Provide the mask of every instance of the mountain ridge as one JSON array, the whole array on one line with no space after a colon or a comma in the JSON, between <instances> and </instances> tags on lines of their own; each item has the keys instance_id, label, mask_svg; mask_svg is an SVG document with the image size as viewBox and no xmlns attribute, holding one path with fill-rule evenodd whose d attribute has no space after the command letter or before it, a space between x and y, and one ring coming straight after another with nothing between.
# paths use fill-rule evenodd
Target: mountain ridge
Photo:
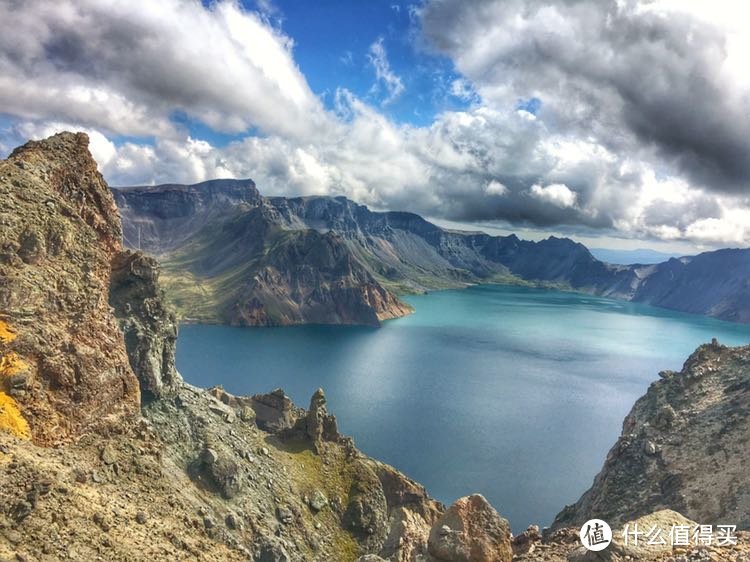
<instances>
[{"instance_id":1,"label":"mountain ridge","mask_svg":"<svg viewBox=\"0 0 750 562\"><path fill-rule=\"evenodd\" d=\"M140 247L164 260L168 291L185 318L250 325L290 324L312 322L377 324L381 319L401 316L409 311L397 295L495 282L516 283L578 291L739 322L750 322L750 249L727 249L679 258L656 264L613 265L598 260L584 245L566 238L551 237L537 242L523 240L514 235L494 236L481 232L464 232L441 228L414 213L403 211L374 211L343 196L310 196L296 197L262 196L253 181L224 179L190 185L168 184L150 187L115 188L113 192L123 219L124 236L127 246L140 239ZM227 247L237 248L236 239L256 244L261 232L274 234L261 251L267 256L277 238L287 237L287 248L297 245L291 233L316 232L322 236L338 235L334 243L357 273L329 271L319 279L301 279L290 262L263 263L258 254L248 255L245 248L237 252L246 255L244 273L235 259L231 267L205 268L206 263L232 262ZM362 287L368 287L379 296L374 300L376 323L369 314L342 315L334 311L335 291L314 292L316 286L338 285L362 289L353 303L363 311L373 307ZM289 287L281 299L288 304L283 313L266 310L260 315L243 312L241 302L253 302L253 310L278 308L279 299L269 300L268 291L251 286L259 270L274 274ZM192 315L180 302L191 299L179 297L179 287L205 287L209 301L219 285L223 295L237 295ZM311 280L315 314L310 312L304 301L311 294L303 286ZM228 232L236 241L219 248L215 240L226 239ZM254 214L255 222L240 217ZM194 291L188 293L193 301L199 295ZM307 263L313 271L317 263ZM210 259L205 255L212 247Z\"/></svg>"}]
</instances>

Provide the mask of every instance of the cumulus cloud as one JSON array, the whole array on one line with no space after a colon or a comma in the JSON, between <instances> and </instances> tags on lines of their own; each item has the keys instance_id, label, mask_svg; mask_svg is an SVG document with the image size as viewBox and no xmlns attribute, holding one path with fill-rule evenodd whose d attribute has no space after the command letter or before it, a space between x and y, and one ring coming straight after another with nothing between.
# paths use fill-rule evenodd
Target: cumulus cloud
<instances>
[{"instance_id":1,"label":"cumulus cloud","mask_svg":"<svg viewBox=\"0 0 750 562\"><path fill-rule=\"evenodd\" d=\"M520 98L534 96L544 100L543 116L579 136L595 135L601 143L616 150L652 149L662 160L689 176L694 184L707 188L732 192L746 189L750 180L750 94L747 65L739 68L737 48L748 46L746 37L738 44L739 29L734 35L725 27L698 17L690 11L695 3L581 0L576 2L551 2L547 0L481 0L469 3L458 0L432 0L422 11L423 29L436 47L450 56L487 102L505 106Z\"/></svg>"},{"instance_id":2,"label":"cumulus cloud","mask_svg":"<svg viewBox=\"0 0 750 562\"><path fill-rule=\"evenodd\" d=\"M0 2L0 14L3 30L0 34L0 103L4 112L38 120L52 115L64 120L121 134L166 137L175 133L170 114L179 110L219 131L241 132L254 125L269 133L307 140L328 121L322 107L292 59L292 41L270 25L258 14L246 11L234 2L218 2L205 7L199 2L176 0L119 2L115 0L62 0L50 3L44 0L30 0L23 2Z\"/></svg>"},{"instance_id":3,"label":"cumulus cloud","mask_svg":"<svg viewBox=\"0 0 750 562\"><path fill-rule=\"evenodd\" d=\"M577 198L576 192L571 191L565 184L551 184L546 186L542 186L538 184L533 184L530 189L530 195L535 198L561 208L566 208L575 206Z\"/></svg>"},{"instance_id":4,"label":"cumulus cloud","mask_svg":"<svg viewBox=\"0 0 750 562\"><path fill-rule=\"evenodd\" d=\"M497 196L502 196L508 193L508 189L505 185L498 181L494 180L490 180L485 187L485 191L488 195Z\"/></svg>"},{"instance_id":5,"label":"cumulus cloud","mask_svg":"<svg viewBox=\"0 0 750 562\"><path fill-rule=\"evenodd\" d=\"M263 15L249 12L233 2L216 2L207 7L189 0L135 1L126 5L109 0L44 2L32 0L14 8L0 2L0 103L16 121L0 133L0 146L6 150L29 137L38 138L64 128L88 131L101 171L112 185L194 182L217 177L252 177L268 195L342 194L378 209L403 209L456 221L499 221L516 225L713 244L750 244L750 202L745 195L750 120L741 117L750 84L734 54L739 40L726 23L684 12L685 3L494 1L431 0L416 12L427 40L452 58L463 77L454 81L447 92L469 103L467 110L442 112L427 127L396 123L346 89L335 91L333 111L324 109L294 62L293 42ZM191 137L171 118L178 110L218 131L260 130L221 147ZM367 51L385 102L405 93L403 82L391 69L382 38ZM518 100L538 100L533 111Z\"/></svg>"},{"instance_id":6,"label":"cumulus cloud","mask_svg":"<svg viewBox=\"0 0 750 562\"><path fill-rule=\"evenodd\" d=\"M383 42L382 36L370 46L368 54L368 60L373 67L378 81L386 89L386 96L383 102L385 104L390 103L402 94L405 88L402 80L391 68Z\"/></svg>"}]
</instances>

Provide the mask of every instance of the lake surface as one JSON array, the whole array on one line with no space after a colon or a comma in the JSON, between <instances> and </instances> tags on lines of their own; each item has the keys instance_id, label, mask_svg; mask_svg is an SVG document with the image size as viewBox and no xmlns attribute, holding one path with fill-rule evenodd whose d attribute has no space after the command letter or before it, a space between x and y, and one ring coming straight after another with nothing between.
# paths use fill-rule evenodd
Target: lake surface
<instances>
[{"instance_id":1,"label":"lake surface","mask_svg":"<svg viewBox=\"0 0 750 562\"><path fill-rule=\"evenodd\" d=\"M750 327L587 295L495 285L489 285L406 298L417 309L414 315L386 322L382 328L315 326L279 328L237 328L188 324L181 328L177 351L177 367L188 382L205 387L220 384L234 394L253 394L281 387L300 405L306 407L315 388L323 387L341 431L353 437L360 450L394 466L426 486L431 495L448 504L463 495L480 491L506 517L517 533L531 523L547 525L565 504L574 502L589 487L620 432L624 416L662 369L677 369L699 344L716 337L724 344L738 345L750 342Z\"/></svg>"}]
</instances>

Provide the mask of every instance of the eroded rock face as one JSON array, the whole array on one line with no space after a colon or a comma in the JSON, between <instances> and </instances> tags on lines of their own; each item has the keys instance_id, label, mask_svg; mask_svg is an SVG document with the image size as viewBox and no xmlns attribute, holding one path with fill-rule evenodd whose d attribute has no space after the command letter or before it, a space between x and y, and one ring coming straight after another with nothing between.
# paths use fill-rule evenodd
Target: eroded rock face
<instances>
[{"instance_id":1,"label":"eroded rock face","mask_svg":"<svg viewBox=\"0 0 750 562\"><path fill-rule=\"evenodd\" d=\"M410 212L375 212L343 197L261 197L251 180L216 180L191 186L171 185L117 190L116 197L122 211L128 245L161 255L174 253L174 282L167 291L181 293L175 301L187 316L254 325L297 323L372 323L372 309L380 319L407 314L409 309L389 292L418 292L502 279L547 284L745 323L750 322L750 249L724 249L650 265L612 265L598 260L582 245L569 239L552 237L536 242L521 240L514 235L499 237L482 233L445 230ZM207 305L193 306L183 293L186 286L202 285L200 293L218 293ZM215 291L217 272L235 268L235 291ZM356 264L354 275L339 266L331 268L329 258L337 254ZM267 259L258 247L272 247L281 260ZM334 300L353 308L343 315ZM312 246L316 249L312 259L303 263ZM313 278L305 269L314 271L318 285L307 282Z\"/></svg>"},{"instance_id":2,"label":"eroded rock face","mask_svg":"<svg viewBox=\"0 0 750 562\"><path fill-rule=\"evenodd\" d=\"M349 502L343 517L344 526L369 550L378 550L387 536L388 513L386 500L379 479L370 466L363 462L358 462L353 465L354 477L349 493Z\"/></svg>"},{"instance_id":3,"label":"eroded rock face","mask_svg":"<svg viewBox=\"0 0 750 562\"><path fill-rule=\"evenodd\" d=\"M332 232L322 233L312 230L289 233L260 259L260 267L236 294L234 303L229 312L229 323L237 325L284 325L306 323L380 325L380 321L405 315L411 312L411 308L382 286L355 257L342 237Z\"/></svg>"},{"instance_id":4,"label":"eroded rock face","mask_svg":"<svg viewBox=\"0 0 750 562\"><path fill-rule=\"evenodd\" d=\"M429 553L436 561L455 562L510 562L513 557L510 528L508 522L500 516L483 496L476 494L458 500L438 519L430 532L428 544Z\"/></svg>"},{"instance_id":5,"label":"eroded rock face","mask_svg":"<svg viewBox=\"0 0 750 562\"><path fill-rule=\"evenodd\" d=\"M305 417L305 430L307 435L310 439L316 452L320 452L321 444L325 441L337 441L340 437L338 432L336 418L327 411L325 394L322 389L318 388L311 398L310 406Z\"/></svg>"},{"instance_id":6,"label":"eroded rock face","mask_svg":"<svg viewBox=\"0 0 750 562\"><path fill-rule=\"evenodd\" d=\"M177 335L177 322L174 314L166 304L164 294L159 284L159 267L157 261L140 253L127 250L116 255L112 263L112 276L109 300L113 307L123 333L131 366L139 379L142 394L145 400L164 396L174 391L181 378L175 367L175 354Z\"/></svg>"},{"instance_id":7,"label":"eroded rock face","mask_svg":"<svg viewBox=\"0 0 750 562\"><path fill-rule=\"evenodd\" d=\"M329 433L307 432L307 419L334 418L325 409L323 392L316 392L311 399L311 412L295 407L281 389L265 395L235 396L218 387L204 391L182 383L175 395L149 402L142 411L165 444L164 458L185 470L201 497L240 515L245 514L245 531L256 533L248 547L257 560L285 560L355 560L358 555L369 554L383 556L391 562L413 562L415 555L426 555L430 525L441 515L444 507L429 497L423 488L394 469L364 456L353 445L350 439ZM241 412L247 407L257 408L258 424L251 415L244 421ZM213 516L213 522L226 518Z\"/></svg>"},{"instance_id":8,"label":"eroded rock face","mask_svg":"<svg viewBox=\"0 0 750 562\"><path fill-rule=\"evenodd\" d=\"M251 405L255 412L256 423L260 428L270 432L278 432L293 428L299 418L303 417L300 409L296 407L282 389L276 389L270 393L254 395L251 399Z\"/></svg>"},{"instance_id":9,"label":"eroded rock face","mask_svg":"<svg viewBox=\"0 0 750 562\"><path fill-rule=\"evenodd\" d=\"M750 473L747 469L747 458L750 441L750 347L727 348L715 342L697 349L686 362L681 372L665 372L636 403L624 422L622 434L608 455L603 468L590 488L576 504L567 507L557 516L554 526L577 526L593 516L604 519L612 525L662 509L673 509L702 524L715 524L729 521L741 528L750 528Z\"/></svg>"},{"instance_id":10,"label":"eroded rock face","mask_svg":"<svg viewBox=\"0 0 750 562\"><path fill-rule=\"evenodd\" d=\"M88 137L84 134L61 133L42 141L32 141L15 150L7 160L0 162L0 318L13 334L12 341L5 342L2 351L5 361L14 363L23 380L0 376L0 391L7 401L9 396L30 429L30 435L38 443L51 444L75 438L90 430L137 413L139 404L139 388L126 354L123 338L108 303L112 259L122 250L120 222L112 196L88 150Z\"/></svg>"}]
</instances>

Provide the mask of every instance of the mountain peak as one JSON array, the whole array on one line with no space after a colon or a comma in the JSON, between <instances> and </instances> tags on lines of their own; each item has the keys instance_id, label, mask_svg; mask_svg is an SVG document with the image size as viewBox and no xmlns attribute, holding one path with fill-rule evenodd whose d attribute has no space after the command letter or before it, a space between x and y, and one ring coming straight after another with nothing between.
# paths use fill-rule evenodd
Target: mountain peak
<instances>
[{"instance_id":1,"label":"mountain peak","mask_svg":"<svg viewBox=\"0 0 750 562\"><path fill-rule=\"evenodd\" d=\"M11 152L9 159L12 159L36 153L52 153L55 158L60 158L66 153L81 156L79 157L88 158L93 162L93 158L88 150L89 142L89 138L87 134L82 132L73 132L65 131L41 140L31 140L23 145L16 148Z\"/></svg>"}]
</instances>

